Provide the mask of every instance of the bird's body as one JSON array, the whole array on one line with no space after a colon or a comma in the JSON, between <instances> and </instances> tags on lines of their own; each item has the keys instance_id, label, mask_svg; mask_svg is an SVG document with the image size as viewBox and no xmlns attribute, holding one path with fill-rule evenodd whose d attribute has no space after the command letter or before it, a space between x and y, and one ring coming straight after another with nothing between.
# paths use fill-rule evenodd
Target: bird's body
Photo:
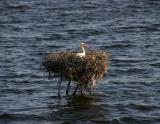
<instances>
[{"instance_id":1,"label":"bird's body","mask_svg":"<svg viewBox=\"0 0 160 124\"><path fill-rule=\"evenodd\" d=\"M81 57L85 57L86 53L84 47L89 47L83 43L82 44L81 42L80 47L82 51L81 53L76 53L76 56Z\"/></svg>"},{"instance_id":2,"label":"bird's body","mask_svg":"<svg viewBox=\"0 0 160 124\"><path fill-rule=\"evenodd\" d=\"M82 46L81 50L82 48L82 53L77 53L76 56L83 57L85 57L85 53L86 55L85 50L83 46Z\"/></svg>"}]
</instances>

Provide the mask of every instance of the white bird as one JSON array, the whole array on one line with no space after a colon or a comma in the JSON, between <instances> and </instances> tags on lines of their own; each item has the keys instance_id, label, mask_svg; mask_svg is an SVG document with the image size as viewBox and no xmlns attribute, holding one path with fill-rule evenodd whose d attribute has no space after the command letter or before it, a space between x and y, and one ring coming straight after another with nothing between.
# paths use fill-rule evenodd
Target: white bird
<instances>
[{"instance_id":1,"label":"white bird","mask_svg":"<svg viewBox=\"0 0 160 124\"><path fill-rule=\"evenodd\" d=\"M76 56L83 57L85 57L86 52L85 51L84 47L88 48L88 46L86 44L82 43L80 45L81 50L82 48L82 53L76 53Z\"/></svg>"},{"instance_id":2,"label":"white bird","mask_svg":"<svg viewBox=\"0 0 160 124\"><path fill-rule=\"evenodd\" d=\"M82 53L76 53L76 56L81 57L85 57L85 53L86 55L84 47L88 48L88 46L86 44L82 43L80 45L81 50L82 48ZM93 75L90 82L91 82L92 85L91 86L92 90L94 87L95 89L96 83L95 75Z\"/></svg>"}]
</instances>

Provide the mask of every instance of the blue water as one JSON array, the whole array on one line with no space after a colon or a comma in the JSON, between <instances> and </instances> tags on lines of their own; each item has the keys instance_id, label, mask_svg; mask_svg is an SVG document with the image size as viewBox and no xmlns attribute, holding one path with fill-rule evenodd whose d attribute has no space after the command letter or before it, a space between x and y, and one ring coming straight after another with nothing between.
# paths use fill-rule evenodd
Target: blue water
<instances>
[{"instance_id":1,"label":"blue water","mask_svg":"<svg viewBox=\"0 0 160 124\"><path fill-rule=\"evenodd\" d=\"M97 124L160 124L160 0L81 0L1 0L0 3L0 124L11 124ZM109 72L105 76L103 81L99 81L95 90L91 95L72 97L66 97L64 92L65 86L65 81L63 84L61 101L57 97L57 82L47 78L47 73L41 68L42 60L49 52L53 52L67 50L77 50L81 41L83 41L90 46L91 49L98 49L111 52L112 54Z\"/></svg>"}]
</instances>

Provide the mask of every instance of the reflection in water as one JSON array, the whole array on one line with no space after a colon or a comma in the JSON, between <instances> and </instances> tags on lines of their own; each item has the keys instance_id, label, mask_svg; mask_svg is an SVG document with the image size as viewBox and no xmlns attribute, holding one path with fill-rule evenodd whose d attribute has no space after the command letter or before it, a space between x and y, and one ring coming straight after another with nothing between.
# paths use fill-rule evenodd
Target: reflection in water
<instances>
[{"instance_id":1,"label":"reflection in water","mask_svg":"<svg viewBox=\"0 0 160 124\"><path fill-rule=\"evenodd\" d=\"M99 121L101 122L105 120L104 112L102 107L96 102L98 102L98 98L95 97L97 96L90 96L80 95L82 96L70 97L67 100L67 105L60 105L60 104L56 106L50 107L52 110L51 115L51 119L58 121L62 120L66 122L73 123L79 123L84 122L91 123Z\"/></svg>"}]
</instances>

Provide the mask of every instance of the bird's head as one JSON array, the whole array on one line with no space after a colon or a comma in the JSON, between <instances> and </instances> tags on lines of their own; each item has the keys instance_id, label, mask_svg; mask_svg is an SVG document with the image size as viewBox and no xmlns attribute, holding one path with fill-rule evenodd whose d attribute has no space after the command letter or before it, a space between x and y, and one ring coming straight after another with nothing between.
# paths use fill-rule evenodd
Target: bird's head
<instances>
[{"instance_id":1,"label":"bird's head","mask_svg":"<svg viewBox=\"0 0 160 124\"><path fill-rule=\"evenodd\" d=\"M81 48L84 47L88 48L89 46L82 42L81 42L80 46Z\"/></svg>"}]
</instances>

